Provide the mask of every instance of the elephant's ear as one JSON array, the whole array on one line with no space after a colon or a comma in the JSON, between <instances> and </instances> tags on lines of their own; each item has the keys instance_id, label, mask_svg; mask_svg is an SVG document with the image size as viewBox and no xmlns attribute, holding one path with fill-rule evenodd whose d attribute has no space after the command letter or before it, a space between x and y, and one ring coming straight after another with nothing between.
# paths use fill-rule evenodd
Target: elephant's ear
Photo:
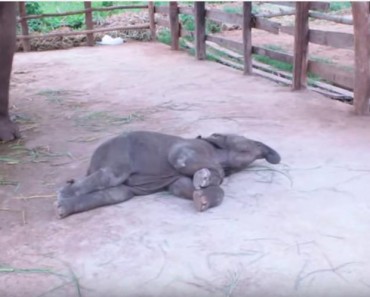
<instances>
[{"instance_id":1,"label":"elephant's ear","mask_svg":"<svg viewBox=\"0 0 370 297\"><path fill-rule=\"evenodd\" d=\"M226 136L222 134L216 133L215 133L210 136L206 138L202 138L205 140L210 143L217 148L221 149L225 149L226 147Z\"/></svg>"}]
</instances>

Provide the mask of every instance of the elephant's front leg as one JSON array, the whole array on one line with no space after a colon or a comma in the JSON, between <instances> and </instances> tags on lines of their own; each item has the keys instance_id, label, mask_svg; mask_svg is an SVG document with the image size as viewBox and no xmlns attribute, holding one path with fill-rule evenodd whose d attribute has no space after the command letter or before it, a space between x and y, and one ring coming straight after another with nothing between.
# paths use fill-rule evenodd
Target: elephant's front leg
<instances>
[{"instance_id":1,"label":"elephant's front leg","mask_svg":"<svg viewBox=\"0 0 370 297\"><path fill-rule=\"evenodd\" d=\"M0 140L7 141L20 137L19 130L16 124L11 121L9 117L9 92L11 71L12 67L13 57L15 51L16 39L16 2L0 2Z\"/></svg>"},{"instance_id":2,"label":"elephant's front leg","mask_svg":"<svg viewBox=\"0 0 370 297\"><path fill-rule=\"evenodd\" d=\"M213 157L206 152L208 151L203 151L198 148L194 149L188 146L175 148L170 151L169 157L169 161L171 164L180 174L188 176L193 178L193 184L196 189L204 188L213 185L217 186L221 184L225 175L223 168L216 161L211 158Z\"/></svg>"},{"instance_id":3,"label":"elephant's front leg","mask_svg":"<svg viewBox=\"0 0 370 297\"><path fill-rule=\"evenodd\" d=\"M100 207L120 203L128 200L132 198L134 194L130 187L123 185L118 186L109 188L102 190L80 195L65 197L59 193L56 204L56 208L57 214L59 218L63 218L68 216L72 214L86 211Z\"/></svg>"},{"instance_id":4,"label":"elephant's front leg","mask_svg":"<svg viewBox=\"0 0 370 297\"><path fill-rule=\"evenodd\" d=\"M193 200L196 209L201 212L213 207L215 207L221 204L224 196L224 192L220 186L210 186L206 188L202 189L196 189L193 184L193 180L190 178L185 176L180 178L168 187L169 192L176 196L191 200Z\"/></svg>"}]
</instances>

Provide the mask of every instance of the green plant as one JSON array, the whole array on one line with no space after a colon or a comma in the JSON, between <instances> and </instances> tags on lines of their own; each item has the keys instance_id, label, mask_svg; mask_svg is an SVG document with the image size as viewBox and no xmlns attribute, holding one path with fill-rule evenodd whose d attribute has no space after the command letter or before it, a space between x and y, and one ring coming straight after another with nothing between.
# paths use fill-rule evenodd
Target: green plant
<instances>
[{"instance_id":1,"label":"green plant","mask_svg":"<svg viewBox=\"0 0 370 297\"><path fill-rule=\"evenodd\" d=\"M223 7L224 12L232 14L235 13L242 13L242 7L240 6L241 7L237 6L239 7L231 6L227 6Z\"/></svg>"},{"instance_id":2,"label":"green plant","mask_svg":"<svg viewBox=\"0 0 370 297\"><path fill-rule=\"evenodd\" d=\"M317 62L329 64L334 64L334 62L330 59L325 57L313 56L315 55L311 56L310 55L310 59Z\"/></svg>"},{"instance_id":3,"label":"green plant","mask_svg":"<svg viewBox=\"0 0 370 297\"><path fill-rule=\"evenodd\" d=\"M272 59L266 56L255 54L257 55L253 55L254 59L260 62L271 66L277 69L288 72L292 72L293 68L293 66L292 64L279 61Z\"/></svg>"},{"instance_id":4,"label":"green plant","mask_svg":"<svg viewBox=\"0 0 370 297\"><path fill-rule=\"evenodd\" d=\"M285 49L280 46L271 44L266 44L262 46L265 48L268 49L275 51L282 52L284 53L287 52Z\"/></svg>"},{"instance_id":5,"label":"green plant","mask_svg":"<svg viewBox=\"0 0 370 297\"><path fill-rule=\"evenodd\" d=\"M193 31L195 30L195 26L194 17L191 15L180 15L180 21L184 29L188 31Z\"/></svg>"},{"instance_id":6,"label":"green plant","mask_svg":"<svg viewBox=\"0 0 370 297\"><path fill-rule=\"evenodd\" d=\"M26 8L26 14L29 15L38 15L43 13L42 9L39 3L37 2L26 2L25 6ZM28 21L28 24L32 31L40 31L43 24L43 21L40 19L32 19Z\"/></svg>"},{"instance_id":7,"label":"green plant","mask_svg":"<svg viewBox=\"0 0 370 297\"><path fill-rule=\"evenodd\" d=\"M330 11L339 11L345 9L347 9L351 7L351 3L349 2L330 2Z\"/></svg>"},{"instance_id":8,"label":"green plant","mask_svg":"<svg viewBox=\"0 0 370 297\"><path fill-rule=\"evenodd\" d=\"M106 7L113 6L113 1L103 1L102 4L103 7Z\"/></svg>"},{"instance_id":9,"label":"green plant","mask_svg":"<svg viewBox=\"0 0 370 297\"><path fill-rule=\"evenodd\" d=\"M206 20L206 32L207 34L212 33L216 33L221 31L221 25L217 22L210 20Z\"/></svg>"},{"instance_id":10,"label":"green plant","mask_svg":"<svg viewBox=\"0 0 370 297\"><path fill-rule=\"evenodd\" d=\"M162 30L157 34L157 37L158 41L159 41L168 45L172 44L171 43L171 35L169 29L166 28Z\"/></svg>"}]
</instances>

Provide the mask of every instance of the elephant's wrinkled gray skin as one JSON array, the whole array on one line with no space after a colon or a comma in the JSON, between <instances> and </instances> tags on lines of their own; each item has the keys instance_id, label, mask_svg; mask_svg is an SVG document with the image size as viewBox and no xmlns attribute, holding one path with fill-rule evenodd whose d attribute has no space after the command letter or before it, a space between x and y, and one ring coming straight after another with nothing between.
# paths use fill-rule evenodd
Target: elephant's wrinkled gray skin
<instances>
[{"instance_id":1,"label":"elephant's wrinkled gray skin","mask_svg":"<svg viewBox=\"0 0 370 297\"><path fill-rule=\"evenodd\" d=\"M107 141L98 147L92 156L87 176L75 182L71 181L58 192L57 209L58 215L62 218L72 214L85 211L99 207L123 202L137 195L144 195L167 190L174 195L184 198L193 200L197 210L202 211L220 204L224 198L224 193L220 186L225 175L240 171L257 159L266 159L269 163L276 164L280 162L280 157L278 153L261 142L250 140L242 136L230 134L213 134L209 137L203 138L199 136L195 139L185 139L180 137L153 132L143 131L138 131L120 135Z\"/></svg>"},{"instance_id":2,"label":"elephant's wrinkled gray skin","mask_svg":"<svg viewBox=\"0 0 370 297\"><path fill-rule=\"evenodd\" d=\"M14 53L16 45L16 2L0 2L0 140L7 141L12 140L19 137L19 130L16 124L11 121L9 115L9 94L10 78Z\"/></svg>"}]
</instances>

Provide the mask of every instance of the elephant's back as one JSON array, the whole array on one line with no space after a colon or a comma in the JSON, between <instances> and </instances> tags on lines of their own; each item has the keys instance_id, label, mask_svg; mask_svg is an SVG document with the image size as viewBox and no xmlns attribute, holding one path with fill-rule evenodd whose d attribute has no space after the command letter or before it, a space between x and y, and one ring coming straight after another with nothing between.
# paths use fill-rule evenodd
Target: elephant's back
<instances>
[{"instance_id":1,"label":"elephant's back","mask_svg":"<svg viewBox=\"0 0 370 297\"><path fill-rule=\"evenodd\" d=\"M181 138L176 136L164 134L156 132L146 131L137 131L126 134L129 146L130 166L133 173L152 174L170 174L174 170L168 161L168 156L170 148L176 143L183 140Z\"/></svg>"}]
</instances>

